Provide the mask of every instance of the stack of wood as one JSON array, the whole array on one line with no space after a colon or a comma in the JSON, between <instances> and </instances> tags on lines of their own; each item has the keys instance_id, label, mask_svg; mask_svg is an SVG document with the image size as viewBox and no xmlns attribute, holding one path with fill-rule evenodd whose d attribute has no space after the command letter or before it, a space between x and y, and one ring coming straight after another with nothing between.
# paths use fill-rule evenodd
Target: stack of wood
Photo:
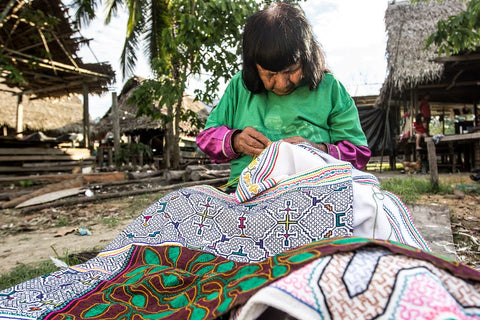
<instances>
[{"instance_id":1,"label":"stack of wood","mask_svg":"<svg viewBox=\"0 0 480 320\"><path fill-rule=\"evenodd\" d=\"M170 170L165 172L164 176L165 180L170 181L182 180L185 181L196 181L213 179L227 177L230 175L230 166L227 162L227 164L214 164L192 165L187 166L184 170Z\"/></svg>"},{"instance_id":2,"label":"stack of wood","mask_svg":"<svg viewBox=\"0 0 480 320\"><path fill-rule=\"evenodd\" d=\"M6 148L0 148L0 174L20 174L58 172L80 172L84 168L89 167L94 163L95 159L91 154L90 149L80 148L73 148L65 149L61 148L35 147L8 147Z\"/></svg>"},{"instance_id":3,"label":"stack of wood","mask_svg":"<svg viewBox=\"0 0 480 320\"><path fill-rule=\"evenodd\" d=\"M38 205L51 202L60 199L80 194L85 192L87 184L100 182L105 183L117 181L121 181L125 179L125 174L121 172L115 173L106 173L82 175L66 174L68 175L57 175L31 176L26 179L33 179L37 183L46 183L46 185L35 190L27 191L22 191L14 193L2 193L0 199L2 201L0 205L1 209L14 208L21 208ZM5 179L1 177L0 182Z\"/></svg>"}]
</instances>

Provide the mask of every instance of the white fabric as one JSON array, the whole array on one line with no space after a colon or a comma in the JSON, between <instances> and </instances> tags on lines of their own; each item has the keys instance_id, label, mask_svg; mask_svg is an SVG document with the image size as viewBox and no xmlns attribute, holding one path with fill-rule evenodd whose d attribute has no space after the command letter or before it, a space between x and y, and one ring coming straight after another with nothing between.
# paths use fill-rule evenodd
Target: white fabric
<instances>
[{"instance_id":1,"label":"white fabric","mask_svg":"<svg viewBox=\"0 0 480 320\"><path fill-rule=\"evenodd\" d=\"M360 171L347 162L339 160L320 150L315 148L308 144L291 144L279 140L268 147L242 172L235 196L237 202L244 202L258 195L288 178L314 169L326 166L349 164L352 170L353 192L353 216L354 236L379 239L394 240L391 235L393 234L391 225L383 211L383 200L384 196L379 187L377 178L370 174ZM369 179L372 183L365 184L361 182Z\"/></svg>"}]
</instances>

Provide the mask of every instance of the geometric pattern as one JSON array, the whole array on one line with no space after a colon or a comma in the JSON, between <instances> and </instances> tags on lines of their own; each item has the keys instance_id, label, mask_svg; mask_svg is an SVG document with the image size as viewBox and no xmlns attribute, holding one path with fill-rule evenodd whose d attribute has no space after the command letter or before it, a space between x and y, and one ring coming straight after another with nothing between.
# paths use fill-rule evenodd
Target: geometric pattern
<instances>
[{"instance_id":1,"label":"geometric pattern","mask_svg":"<svg viewBox=\"0 0 480 320\"><path fill-rule=\"evenodd\" d=\"M442 269L431 256L415 257L404 254L395 254L390 248L374 247L365 247L349 252L344 252L319 259L260 290L243 306L238 309L232 319L252 319L259 310L264 310L268 307L275 308L296 319L448 319L480 319L480 272L473 270L467 271L476 274L476 280L469 280L452 274L450 270Z\"/></svg>"},{"instance_id":2,"label":"geometric pattern","mask_svg":"<svg viewBox=\"0 0 480 320\"><path fill-rule=\"evenodd\" d=\"M23 293L20 297L21 286L0 292L0 318L8 319L214 319L229 315L234 319L252 319L260 303L283 311L298 319L368 319L372 318L399 319L478 319L480 315L480 272L455 262L448 261L415 248L386 241L347 237L322 240L280 253L263 261L251 263L237 262L205 252L174 245L154 246L130 246L128 250L118 253L124 260L122 267L115 272L87 269L112 256L100 256L85 264L70 268L25 283ZM41 280L56 295L44 296L37 290ZM87 287L81 292L73 293L71 283L80 282ZM352 265L365 265L368 274ZM367 289L350 295L358 287ZM355 284L344 279L356 279ZM31 304L35 301L39 304L35 307Z\"/></svg>"},{"instance_id":3,"label":"geometric pattern","mask_svg":"<svg viewBox=\"0 0 480 320\"><path fill-rule=\"evenodd\" d=\"M209 318L243 303L260 288L288 274L321 256L331 259L338 250L351 250L357 246L364 246L366 241L350 240L354 229L353 205L355 188L361 185L380 194L378 182L369 175L357 177L350 165L334 164L311 170L287 179L252 199L239 203L230 195L209 186L199 186L177 190L166 195L151 205L126 228L96 257L83 264L63 269L25 282L0 292L0 318L23 319L50 318L54 311L72 308L91 295L98 297L101 305L82 304L86 313L80 316L103 318L129 308L140 308L139 314L150 314L144 308L159 297L157 292L170 282L186 284L194 267L196 276L207 277L205 286L195 287L195 294L179 292L177 297L165 298L160 305L168 307L173 319L178 306L185 312L195 312L184 305L185 301L194 301L197 297L213 303L196 310L198 318ZM378 206L372 218L388 217L387 227L394 230L392 240L420 249L429 250L413 224L408 212L398 199L385 193L383 204ZM376 263L390 253L380 250L374 255L358 256L350 264L352 270L362 270L364 278L376 269ZM354 298L370 291L370 286L346 272L342 282L348 284L347 296ZM157 262L168 263L180 247L179 260L191 263L176 265L172 273L165 273ZM112 291L122 291L121 295L130 302L115 304L110 300ZM232 278L245 280L232 294L226 286ZM279 261L283 254L288 254L301 250L292 256L293 261ZM209 281L218 277L226 279L221 286L215 282L209 287ZM258 278L259 270L271 270L267 278ZM216 292L228 292L228 298L220 298ZM201 297L196 294L204 291L209 294ZM315 304L328 303L313 299ZM112 303L119 309L109 308ZM220 264L228 267L217 269ZM142 293L136 293L142 285ZM210 310L200 317L203 311Z\"/></svg>"},{"instance_id":4,"label":"geometric pattern","mask_svg":"<svg viewBox=\"0 0 480 320\"><path fill-rule=\"evenodd\" d=\"M236 261L243 262L261 261L283 251L322 239L353 235L353 220L351 203L352 193L352 180L345 179L335 184L313 187L296 187L295 190L287 189L270 198L238 204L229 196L209 186L192 187L175 191L155 203L136 219L115 239L103 251L115 250L128 245L140 245L172 243L195 249L201 250Z\"/></svg>"}]
</instances>

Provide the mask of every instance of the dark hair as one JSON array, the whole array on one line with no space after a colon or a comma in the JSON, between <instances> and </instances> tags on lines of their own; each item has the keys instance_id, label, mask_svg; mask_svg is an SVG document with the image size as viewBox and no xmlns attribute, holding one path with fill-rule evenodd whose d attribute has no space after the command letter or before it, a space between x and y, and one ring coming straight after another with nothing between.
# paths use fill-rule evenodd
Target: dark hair
<instances>
[{"instance_id":1,"label":"dark hair","mask_svg":"<svg viewBox=\"0 0 480 320\"><path fill-rule=\"evenodd\" d=\"M247 88L255 94L266 90L258 74L256 63L263 68L275 72L280 71L299 62L302 66L304 79L311 89L317 88L322 79L323 75L326 71L324 55L314 36L312 28L305 16L303 10L297 5L282 3L275 3L249 17L244 28L242 45L243 57L243 65L242 78Z\"/></svg>"}]
</instances>

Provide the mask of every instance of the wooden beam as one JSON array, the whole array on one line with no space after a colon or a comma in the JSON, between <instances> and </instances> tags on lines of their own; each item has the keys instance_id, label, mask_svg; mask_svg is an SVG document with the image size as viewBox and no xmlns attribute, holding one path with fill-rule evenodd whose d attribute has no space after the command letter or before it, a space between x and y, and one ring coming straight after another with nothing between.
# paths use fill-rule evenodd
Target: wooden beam
<instances>
[{"instance_id":1,"label":"wooden beam","mask_svg":"<svg viewBox=\"0 0 480 320\"><path fill-rule=\"evenodd\" d=\"M89 90L88 86L85 82L83 85L83 130L84 138L83 143L85 148L89 148L90 146L90 134L89 107L89 103L88 94Z\"/></svg>"},{"instance_id":2,"label":"wooden beam","mask_svg":"<svg viewBox=\"0 0 480 320\"><path fill-rule=\"evenodd\" d=\"M418 88L420 89L424 89L443 88L447 88L452 85L450 84L445 83L441 84L437 84L423 85L419 85ZM473 80L475 81L467 81L455 83L453 87L473 86L480 86L480 81L479 81ZM451 88L452 87L448 88L451 89Z\"/></svg>"},{"instance_id":3,"label":"wooden beam","mask_svg":"<svg viewBox=\"0 0 480 320\"><path fill-rule=\"evenodd\" d=\"M470 55L452 56L440 57L433 59L433 61L441 63L450 62L458 62L473 61L480 60L480 54L474 54Z\"/></svg>"},{"instance_id":4,"label":"wooden beam","mask_svg":"<svg viewBox=\"0 0 480 320\"><path fill-rule=\"evenodd\" d=\"M120 132L119 117L119 113L117 96L116 92L112 92L112 115L113 127L114 141L115 159L118 159L118 157L120 149ZM116 160L114 165L118 165Z\"/></svg>"},{"instance_id":5,"label":"wooden beam","mask_svg":"<svg viewBox=\"0 0 480 320\"><path fill-rule=\"evenodd\" d=\"M62 89L66 89L64 90L82 85L87 82L83 81L73 81L75 82L70 82L63 84L51 86L40 89L35 89L23 91L22 94L35 94L52 91L56 91ZM92 81L96 81L98 79L92 79Z\"/></svg>"},{"instance_id":6,"label":"wooden beam","mask_svg":"<svg viewBox=\"0 0 480 320\"><path fill-rule=\"evenodd\" d=\"M24 104L28 103L29 98L28 95L19 95L17 101L16 122L16 137L19 139L23 138L24 125L23 120L23 114Z\"/></svg>"},{"instance_id":7,"label":"wooden beam","mask_svg":"<svg viewBox=\"0 0 480 320\"><path fill-rule=\"evenodd\" d=\"M10 155L6 156L0 155L0 162L4 162L25 161L51 161L55 160L57 161L80 160L88 160L92 161L96 158L92 156L74 155L67 155L63 154L61 155Z\"/></svg>"},{"instance_id":8,"label":"wooden beam","mask_svg":"<svg viewBox=\"0 0 480 320\"><path fill-rule=\"evenodd\" d=\"M1 45L0 48L11 53L18 55L27 59L25 59L18 57L14 57L5 54L4 56L11 59L16 59L22 62L27 64L31 63L30 59L31 59L36 61L40 63L37 65L47 68L59 68L66 72L71 72L79 74L83 74L101 77L104 78L110 78L110 76L92 71L87 69L82 68L78 68L60 62L54 61L51 62L47 59L43 59L14 50Z\"/></svg>"},{"instance_id":9,"label":"wooden beam","mask_svg":"<svg viewBox=\"0 0 480 320\"><path fill-rule=\"evenodd\" d=\"M3 27L3 26L5 19L6 18L8 13L14 5L16 1L14 0L10 0L0 15L0 28Z\"/></svg>"},{"instance_id":10,"label":"wooden beam","mask_svg":"<svg viewBox=\"0 0 480 320\"><path fill-rule=\"evenodd\" d=\"M436 148L434 142L432 138L426 138L427 149L428 153L428 157L430 176L430 180L433 190L438 190L439 186L439 180L437 163Z\"/></svg>"}]
</instances>

